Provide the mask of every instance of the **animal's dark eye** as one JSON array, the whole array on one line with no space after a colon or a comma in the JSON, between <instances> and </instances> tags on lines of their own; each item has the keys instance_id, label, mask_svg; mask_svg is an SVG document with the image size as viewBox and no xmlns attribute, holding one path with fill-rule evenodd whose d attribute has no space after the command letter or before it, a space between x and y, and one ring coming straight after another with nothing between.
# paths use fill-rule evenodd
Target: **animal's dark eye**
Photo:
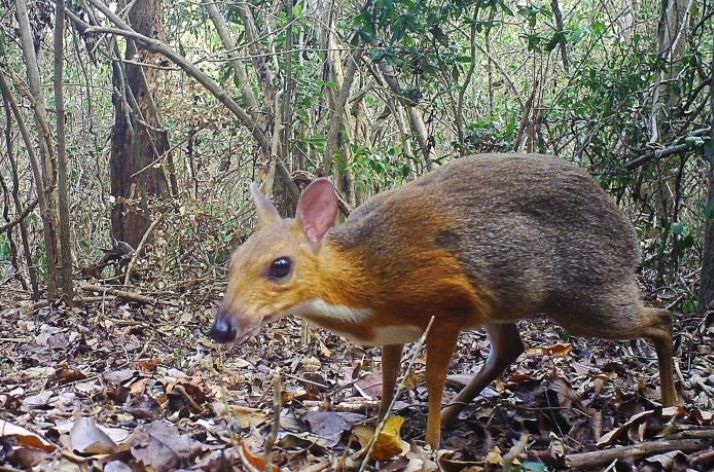
<instances>
[{"instance_id":1,"label":"animal's dark eye","mask_svg":"<svg viewBox=\"0 0 714 472\"><path fill-rule=\"evenodd\" d=\"M271 264L269 271L269 277L275 279L280 279L285 277L290 274L291 268L291 263L290 258L282 257L274 260Z\"/></svg>"}]
</instances>

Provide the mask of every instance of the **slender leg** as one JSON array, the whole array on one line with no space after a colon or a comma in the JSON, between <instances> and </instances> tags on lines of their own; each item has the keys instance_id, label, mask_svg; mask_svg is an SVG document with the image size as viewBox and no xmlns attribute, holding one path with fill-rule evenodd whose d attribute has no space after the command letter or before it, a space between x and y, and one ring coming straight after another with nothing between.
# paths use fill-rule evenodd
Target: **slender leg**
<instances>
[{"instance_id":1,"label":"slender leg","mask_svg":"<svg viewBox=\"0 0 714 472\"><path fill-rule=\"evenodd\" d=\"M630 295L635 290L625 285L623 293L615 291L611 297L603 300L600 307L589 307L596 315L588 318L587 322L581 323L575 323L573 317L566 314L552 314L552 318L572 334L610 339L624 339L645 338L651 341L654 345L658 359L662 402L666 406L676 405L679 401L675 387L673 362L672 318L669 310L643 307L639 300L633 300L630 305L613 305L611 299L616 301Z\"/></svg>"},{"instance_id":2,"label":"slender leg","mask_svg":"<svg viewBox=\"0 0 714 472\"><path fill-rule=\"evenodd\" d=\"M487 361L481 369L459 393L452 403L444 408L441 413L441 422L443 428L452 422L468 403L490 383L505 371L511 363L513 363L524 350L523 345L516 326L512 322L502 324L489 324L485 326L490 340L491 348Z\"/></svg>"},{"instance_id":3,"label":"slender leg","mask_svg":"<svg viewBox=\"0 0 714 472\"><path fill-rule=\"evenodd\" d=\"M661 387L662 402L664 406L671 406L678 403L678 396L675 388L673 366L673 346L671 322L671 314L668 310L649 308L641 308L646 316L650 320L651 324L644 336L653 342L657 354Z\"/></svg>"},{"instance_id":4,"label":"slender leg","mask_svg":"<svg viewBox=\"0 0 714 472\"><path fill-rule=\"evenodd\" d=\"M454 351L460 330L458 326L434 325L426 340L427 349L426 378L429 406L426 436L427 443L431 445L432 449L436 450L439 444L441 432L440 414L441 402L446 378L451 359Z\"/></svg>"},{"instance_id":5,"label":"slender leg","mask_svg":"<svg viewBox=\"0 0 714 472\"><path fill-rule=\"evenodd\" d=\"M397 378L400 370L400 364L403 347L403 344L387 345L382 347L382 399L379 414L379 420L383 419L391 402L394 397Z\"/></svg>"}]
</instances>

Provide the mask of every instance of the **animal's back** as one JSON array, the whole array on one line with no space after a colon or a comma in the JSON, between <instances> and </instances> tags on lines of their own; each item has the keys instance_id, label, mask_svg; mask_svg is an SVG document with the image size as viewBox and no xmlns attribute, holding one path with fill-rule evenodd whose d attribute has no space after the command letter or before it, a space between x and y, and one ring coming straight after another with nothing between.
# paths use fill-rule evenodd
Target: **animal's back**
<instances>
[{"instance_id":1,"label":"animal's back","mask_svg":"<svg viewBox=\"0 0 714 472\"><path fill-rule=\"evenodd\" d=\"M474 285L491 297L494 310L515 319L541 311L557 316L573 312L593 316L606 316L603 305L623 306L631 302L635 291L634 272L638 259L637 241L634 230L611 200L585 171L556 157L537 155L485 154L456 160L400 188L376 196L357 209L346 221L332 232L332 236L348 247L360 250L371 259L368 264L393 278L401 271L415 270L406 259L421 248L425 251L436 247L448 250L461 262ZM408 247L416 243L420 248Z\"/></svg>"}]
</instances>

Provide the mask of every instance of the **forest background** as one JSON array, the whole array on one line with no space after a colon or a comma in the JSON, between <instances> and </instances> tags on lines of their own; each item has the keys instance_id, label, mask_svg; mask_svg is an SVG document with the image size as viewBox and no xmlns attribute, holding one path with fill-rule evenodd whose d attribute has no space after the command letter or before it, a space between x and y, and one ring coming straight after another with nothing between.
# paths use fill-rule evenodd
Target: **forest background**
<instances>
[{"instance_id":1,"label":"forest background","mask_svg":"<svg viewBox=\"0 0 714 472\"><path fill-rule=\"evenodd\" d=\"M523 151L556 154L588 169L634 221L642 242L642 275L648 291L675 301L687 313L705 305L712 298L711 263L701 270L711 238L710 169L711 154L712 4L705 1L628 1L543 2L463 1L451 2L371 0L363 4L333 2L178 2L143 1L106 4L92 0L85 2L4 2L0 9L2 76L2 227L0 249L3 287L14 281L34 299L71 299L77 280L118 276L104 265L124 260L119 282L171 286L193 280L222 279L230 250L251 232L247 184L258 179L287 216L293 211L301 188L317 175L335 178L346 214L372 194L401 184L450 159L474 153Z\"/></svg>"},{"instance_id":2,"label":"forest background","mask_svg":"<svg viewBox=\"0 0 714 472\"><path fill-rule=\"evenodd\" d=\"M541 1L463 0L449 2L426 0L292 0L208 1L0 0L0 8L0 309L34 313L114 299L199 312L204 328L210 323L210 310L225 288L227 262L234 247L252 233L253 214L248 185L257 179L285 216L292 214L301 190L316 176L330 176L337 184L344 216L376 192L398 186L450 160L481 152L537 152L557 155L587 169L633 221L641 241L640 281L647 299L675 310L680 319L703 312L714 297L714 175L713 171L714 3L709 0L545 0ZM172 326L171 336L187 338L185 327ZM0 365L13 371L13 361L0 356Z\"/></svg>"}]
</instances>

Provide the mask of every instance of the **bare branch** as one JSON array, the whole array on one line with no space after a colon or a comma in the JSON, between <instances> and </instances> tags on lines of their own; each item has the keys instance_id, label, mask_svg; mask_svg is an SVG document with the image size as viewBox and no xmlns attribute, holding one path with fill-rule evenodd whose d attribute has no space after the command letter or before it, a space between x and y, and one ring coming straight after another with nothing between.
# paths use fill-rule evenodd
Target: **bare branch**
<instances>
[{"instance_id":1,"label":"bare branch","mask_svg":"<svg viewBox=\"0 0 714 472\"><path fill-rule=\"evenodd\" d=\"M38 203L38 199L34 199L29 205L28 204L19 216L14 220L0 227L0 233L4 232L13 227L19 224L34 210Z\"/></svg>"}]
</instances>

